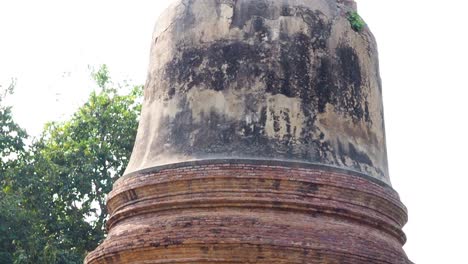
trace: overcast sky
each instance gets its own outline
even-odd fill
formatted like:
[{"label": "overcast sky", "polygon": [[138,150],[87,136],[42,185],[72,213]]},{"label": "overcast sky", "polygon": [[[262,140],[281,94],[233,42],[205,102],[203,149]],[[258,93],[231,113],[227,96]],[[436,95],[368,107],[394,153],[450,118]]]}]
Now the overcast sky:
[{"label": "overcast sky", "polygon": [[[384,98],[390,168],[393,185],[409,210],[410,220],[405,229],[408,239],[405,249],[411,260],[419,264],[468,264],[468,173],[466,168],[468,161],[468,109],[468,22],[467,18],[468,2],[463,0],[357,0],[360,12],[376,36],[379,46],[382,76],[384,84]],[[66,118],[86,99],[93,86],[89,79],[89,65],[107,64],[115,81],[132,80],[136,85],[145,83],[152,32],[156,19],[162,10],[170,1],[150,0],[119,1],[115,0],[38,0],[0,0],[0,84],[6,86],[11,78],[18,78],[16,95],[9,100],[14,106],[15,119],[33,135],[39,135],[45,122]]]}]

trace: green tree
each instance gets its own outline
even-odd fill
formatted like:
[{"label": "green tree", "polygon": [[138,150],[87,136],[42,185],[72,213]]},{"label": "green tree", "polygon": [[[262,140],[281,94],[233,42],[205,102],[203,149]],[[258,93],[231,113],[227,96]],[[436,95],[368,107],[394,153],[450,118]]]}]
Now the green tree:
[{"label": "green tree", "polygon": [[25,130],[20,127],[13,119],[11,106],[6,105],[5,100],[8,95],[12,94],[15,86],[15,79],[5,90],[0,85],[0,263],[13,263],[14,253],[16,250],[16,243],[21,240],[25,240],[28,235],[28,220],[31,216],[28,211],[23,208],[21,196],[13,191],[11,184],[11,179],[18,169],[26,153],[25,144],[27,137]]},{"label": "green tree", "polygon": [[5,104],[5,100],[8,95],[12,94],[15,86],[15,80],[14,79],[7,89],[3,89],[0,85],[0,183],[5,185],[5,176],[7,171],[18,158],[18,157],[24,153],[25,149],[25,141],[27,137],[26,131],[19,126],[13,119],[12,112],[12,107]]},{"label": "green tree", "polygon": [[16,250],[14,256],[15,264],[30,264],[34,263],[45,264],[66,264],[81,263],[87,252],[93,250],[104,239],[107,214],[105,202],[106,194],[111,191],[113,183],[122,175],[130,157],[136,134],[141,106],[142,86],[125,86],[116,88],[111,81],[107,67],[103,66],[92,75],[99,89],[91,93],[86,103],[78,109],[69,120],[62,122],[52,122],[47,124],[42,134],[31,146],[26,159],[22,162],[19,170],[11,185],[23,198],[22,205],[34,218],[30,235],[15,244]]}]

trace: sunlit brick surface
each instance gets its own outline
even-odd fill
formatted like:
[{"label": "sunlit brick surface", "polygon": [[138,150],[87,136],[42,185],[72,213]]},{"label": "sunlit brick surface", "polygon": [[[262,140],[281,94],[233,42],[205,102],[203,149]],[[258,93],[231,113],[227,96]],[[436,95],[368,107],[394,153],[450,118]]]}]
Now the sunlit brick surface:
[{"label": "sunlit brick surface", "polygon": [[162,167],[126,176],[115,184],[114,190],[109,196],[108,205],[111,216],[108,222],[110,230],[108,238],[98,249],[88,256],[87,263],[351,263],[410,263],[401,248],[406,239],[400,228],[407,222],[406,208],[399,202],[397,194],[389,187],[357,173],[328,167],[297,163],[264,161],[215,161],[194,162]]}]

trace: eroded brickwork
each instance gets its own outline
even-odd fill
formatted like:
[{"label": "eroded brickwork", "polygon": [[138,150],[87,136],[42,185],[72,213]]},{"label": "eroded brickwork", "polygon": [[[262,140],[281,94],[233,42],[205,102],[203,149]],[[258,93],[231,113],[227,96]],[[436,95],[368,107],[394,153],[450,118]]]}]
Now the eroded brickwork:
[{"label": "eroded brickwork", "polygon": [[401,229],[407,220],[406,208],[399,202],[398,196],[390,187],[359,174],[323,166],[298,163],[263,161],[226,161],[215,160],[177,164],[128,175],[117,182],[107,202],[111,216],[108,223],[110,229],[108,238],[98,249],[88,256],[87,263],[295,263],[399,263],[403,264],[410,263],[402,249],[405,239]]}]

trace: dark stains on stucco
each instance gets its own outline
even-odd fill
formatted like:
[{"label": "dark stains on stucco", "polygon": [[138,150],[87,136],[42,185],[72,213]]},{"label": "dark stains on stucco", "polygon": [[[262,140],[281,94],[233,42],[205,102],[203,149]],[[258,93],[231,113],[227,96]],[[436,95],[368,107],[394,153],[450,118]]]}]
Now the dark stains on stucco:
[{"label": "dark stains on stucco", "polygon": [[[356,123],[363,122],[372,125],[367,92],[362,89],[365,84],[363,68],[356,50],[345,41],[332,50],[329,45],[333,22],[320,11],[302,7],[283,6],[279,11],[269,8],[265,1],[234,1],[234,14],[230,25],[244,31],[243,39],[222,39],[201,45],[178,45],[176,55],[164,68],[164,85],[158,86],[158,93],[162,93],[165,102],[177,97],[179,101],[178,111],[174,117],[164,117],[160,124],[161,129],[157,137],[152,142],[151,149],[164,151],[167,145],[171,152],[178,153],[194,157],[206,155],[229,157],[256,157],[286,159],[295,159],[336,164],[347,164],[346,158],[351,158],[354,162],[351,166],[359,170],[360,163],[372,167],[376,166],[365,152],[361,151],[352,144],[335,149],[318,126],[317,116],[326,112],[328,106],[333,106],[334,110]],[[231,90],[242,91],[249,112],[258,112],[257,105],[262,106],[255,121],[235,120],[217,111],[202,112],[198,122],[194,122],[193,112],[186,96],[193,89],[211,90],[221,92]],[[303,127],[299,137],[293,127],[291,113],[287,111],[276,112],[264,105],[265,94],[282,95],[288,98],[299,98],[301,103],[301,110],[304,115]],[[308,27],[303,33],[288,34],[281,24],[278,38],[273,38],[274,33],[268,21],[277,19],[281,16],[301,18]],[[269,117],[273,119],[273,132],[278,133],[284,129],[285,133],[280,137],[272,137],[266,133],[266,124]],[[189,25],[196,22],[192,14],[187,13],[182,24]],[[261,87],[256,91],[248,91],[253,86]],[[280,122],[285,122],[284,128]]]},{"label": "dark stains on stucco", "polygon": [[[260,65],[259,61],[263,59],[261,54],[266,52],[265,47],[256,47],[245,43],[239,42],[230,43],[221,41],[204,48],[184,49],[180,51],[181,57],[175,59],[167,65],[166,71],[169,81],[170,90],[178,90],[178,94],[184,94],[194,87],[203,84],[203,88],[219,91],[223,90],[242,79],[241,75],[260,74]],[[203,67],[200,67],[205,60]]]},{"label": "dark stains on stucco", "polygon": [[358,120],[362,119],[366,113],[364,105],[366,102],[361,89],[362,85],[362,76],[359,58],[353,48],[346,46],[341,46],[336,51],[338,59],[338,66],[339,78],[337,81],[337,86],[338,90],[337,93],[341,95],[338,98],[337,107],[340,111],[348,114]]}]

